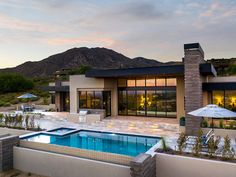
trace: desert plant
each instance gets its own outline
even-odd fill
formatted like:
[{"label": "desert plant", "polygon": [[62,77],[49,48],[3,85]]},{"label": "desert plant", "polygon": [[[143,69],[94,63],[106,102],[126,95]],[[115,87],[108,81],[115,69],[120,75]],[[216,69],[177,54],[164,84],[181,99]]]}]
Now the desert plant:
[{"label": "desert plant", "polygon": [[195,142],[192,151],[193,149],[193,155],[198,157],[200,152],[202,151],[202,137],[203,133],[202,130],[199,130],[198,133],[198,135]]},{"label": "desert plant", "polygon": [[220,120],[219,125],[219,126],[222,130],[224,127],[224,125],[223,120]]},{"label": "desert plant", "polygon": [[201,123],[201,127],[206,128],[209,126],[208,123],[208,121],[204,119],[203,119]]},{"label": "desert plant", "polygon": [[231,141],[228,135],[225,137],[224,138],[224,144],[222,154],[222,160],[226,160],[233,159],[235,154],[235,152],[233,148],[231,148]]},{"label": "desert plant", "polygon": [[30,128],[34,128],[35,126],[35,119],[34,115],[30,117]]},{"label": "desert plant", "polygon": [[0,114],[0,124],[2,124],[4,119],[4,115],[2,114]]},{"label": "desert plant", "polygon": [[162,147],[162,149],[165,153],[168,149],[167,144],[166,145],[166,141],[163,136],[161,139]]},{"label": "desert plant", "polygon": [[179,137],[177,141],[178,150],[181,155],[183,151],[186,147],[186,137],[185,133],[181,133],[179,136]]},{"label": "desert plant", "polygon": [[29,126],[29,115],[27,114],[25,118],[25,126],[27,130]]},{"label": "desert plant", "polygon": [[214,157],[214,154],[217,148],[218,148],[219,140],[220,142],[220,137],[218,136],[215,140],[212,136],[210,139],[207,144],[209,157],[212,158]]}]

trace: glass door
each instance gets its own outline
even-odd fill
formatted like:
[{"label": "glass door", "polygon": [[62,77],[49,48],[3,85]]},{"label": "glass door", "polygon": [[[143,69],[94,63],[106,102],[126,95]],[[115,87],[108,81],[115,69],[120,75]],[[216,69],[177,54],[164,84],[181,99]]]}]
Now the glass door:
[{"label": "glass door", "polygon": [[145,91],[143,90],[141,91],[137,91],[137,115],[145,116],[146,115],[145,111],[146,113],[146,100]]},{"label": "glass door", "polygon": [[104,91],[103,94],[103,105],[106,112],[106,117],[109,116],[111,116],[111,91]]},{"label": "glass door", "polygon": [[150,90],[146,91],[146,105],[147,109],[146,107],[147,113],[146,111],[147,116],[156,116],[157,107],[156,104],[157,98],[155,92],[155,90]]}]

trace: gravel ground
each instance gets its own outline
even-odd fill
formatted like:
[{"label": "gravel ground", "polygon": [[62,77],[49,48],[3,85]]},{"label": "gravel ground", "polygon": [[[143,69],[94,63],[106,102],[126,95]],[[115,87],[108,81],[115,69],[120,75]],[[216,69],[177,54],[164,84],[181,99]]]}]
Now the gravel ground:
[{"label": "gravel ground", "polygon": [[16,170],[12,170],[7,172],[1,173],[0,172],[0,177],[44,177],[46,176],[35,175],[30,173],[26,173]]}]

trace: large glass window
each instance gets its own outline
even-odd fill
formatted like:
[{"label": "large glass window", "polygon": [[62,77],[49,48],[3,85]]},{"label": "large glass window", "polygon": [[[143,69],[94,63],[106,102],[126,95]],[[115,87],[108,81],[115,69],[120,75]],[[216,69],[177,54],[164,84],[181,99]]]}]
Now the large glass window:
[{"label": "large glass window", "polygon": [[127,113],[127,101],[126,94],[126,90],[122,91],[119,91],[118,94],[118,98],[119,96],[118,101],[118,111],[120,115],[126,115]]},{"label": "large glass window", "polygon": [[[126,80],[122,78],[123,79],[118,79],[118,91],[119,95],[118,102],[118,113],[121,115],[132,115],[145,116],[168,117],[176,117],[176,78],[166,78],[152,77],[153,76],[145,78],[130,78]],[[124,85],[127,84],[127,86]]]},{"label": "large glass window", "polygon": [[127,80],[127,86],[130,87],[135,87],[135,79],[131,79]]},{"label": "large glass window", "polygon": [[166,94],[165,90],[158,90],[157,92],[156,90],[157,107],[157,111],[156,115],[161,117],[165,117],[166,115]]},{"label": "large glass window", "polygon": [[176,91],[174,90],[167,90],[166,95],[166,105],[167,117],[176,117]]},{"label": "large glass window", "polygon": [[128,80],[125,79],[118,79],[118,87],[126,87],[127,85],[126,81]]},{"label": "large glass window", "polygon": [[176,78],[167,78],[166,82],[167,86],[176,86]]},{"label": "large glass window", "polygon": [[145,87],[145,79],[137,79],[136,82],[136,86],[139,87]]},{"label": "large glass window", "polygon": [[164,78],[157,78],[156,81],[156,86],[165,86],[166,84],[166,79]]},{"label": "large glass window", "polygon": [[146,102],[147,116],[155,116],[156,114],[157,107],[156,105],[157,97],[155,91],[156,90],[149,90],[147,91],[146,92]]},{"label": "large glass window", "polygon": [[224,107],[224,91],[214,91],[212,92],[213,104],[215,104],[219,106]]},{"label": "large glass window", "polygon": [[80,91],[78,92],[79,98],[79,109],[105,109],[106,113],[106,116],[110,116],[111,114],[111,92],[109,91]]},{"label": "large glass window", "polygon": [[225,108],[235,111],[236,111],[236,91],[234,90],[230,91],[232,90],[228,90],[226,91],[225,92]]},{"label": "large glass window", "polygon": [[155,78],[147,78],[146,81],[146,86],[149,87],[154,87],[155,85]]},{"label": "large glass window", "polygon": [[87,107],[85,108],[92,109],[94,108],[94,100],[93,102],[94,96],[94,92],[93,91],[89,91],[88,93],[87,91]]},{"label": "large glass window", "polygon": [[86,94],[86,92],[85,91],[81,91],[80,93],[79,91],[79,107],[82,108],[87,108]]},{"label": "large glass window", "polygon": [[127,111],[128,115],[136,115],[136,92],[134,91],[127,91]]},{"label": "large glass window", "polygon": [[137,91],[137,115],[145,115],[146,100],[145,91]]},{"label": "large glass window", "polygon": [[95,91],[94,94],[94,98],[93,103],[94,101],[94,107],[95,109],[99,109],[103,108],[103,96],[102,91]]}]

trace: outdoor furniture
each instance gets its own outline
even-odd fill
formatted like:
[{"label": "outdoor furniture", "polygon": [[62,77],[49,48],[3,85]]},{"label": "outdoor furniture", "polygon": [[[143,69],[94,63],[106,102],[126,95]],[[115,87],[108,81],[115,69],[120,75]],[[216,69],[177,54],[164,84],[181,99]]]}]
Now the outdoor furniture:
[{"label": "outdoor furniture", "polygon": [[79,111],[79,122],[81,123],[85,123],[86,121],[86,116],[88,113],[88,111],[86,110],[83,110]]},{"label": "outdoor furniture", "polygon": [[[186,140],[186,145],[189,146],[187,145],[191,146],[194,146],[196,142],[197,138],[196,136],[188,136]],[[214,134],[210,134],[207,138],[203,139],[205,138],[202,138],[202,142],[201,143],[203,147],[206,147],[208,143],[211,138],[214,138]]]},{"label": "outdoor furniture", "polygon": [[[219,119],[228,118],[236,118],[236,113],[232,111],[225,109],[213,104],[210,104],[202,108],[200,108],[194,111],[187,113],[190,115],[198,117],[211,117],[212,121],[212,125],[213,125],[213,118],[221,118]],[[212,130],[214,129],[214,126],[212,126]]]}]

